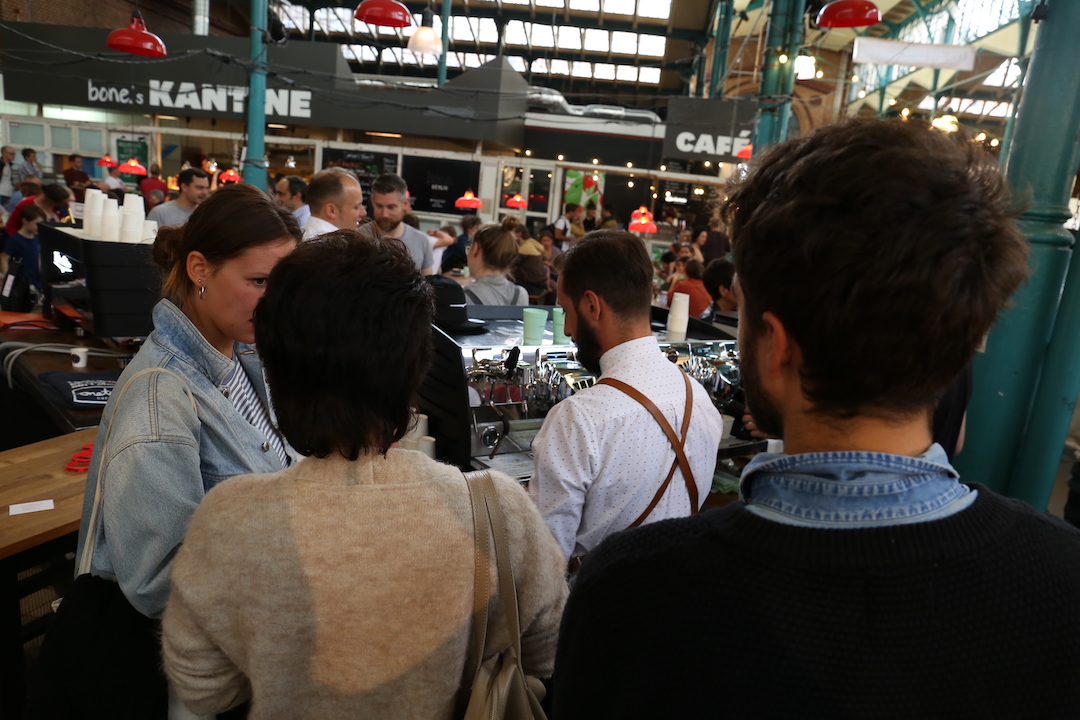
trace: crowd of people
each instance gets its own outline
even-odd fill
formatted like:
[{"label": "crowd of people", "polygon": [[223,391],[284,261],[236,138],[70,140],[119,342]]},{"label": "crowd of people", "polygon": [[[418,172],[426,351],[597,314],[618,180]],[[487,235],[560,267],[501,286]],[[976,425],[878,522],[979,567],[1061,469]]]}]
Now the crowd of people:
[{"label": "crowd of people", "polygon": [[[1027,249],[1002,174],[980,148],[913,122],[853,120],[768,149],[719,208],[734,245],[734,260],[688,256],[686,277],[704,285],[712,313],[737,314],[742,381],[755,430],[783,439],[783,453],[759,453],[742,472],[739,502],[700,513],[712,480],[723,422],[704,389],[663,356],[648,322],[656,267],[640,238],[616,229],[596,229],[572,243],[565,227],[553,232],[556,297],[580,362],[600,380],[553,407],[532,446],[536,466],[527,488],[492,470],[497,502],[508,522],[524,671],[549,680],[553,718],[844,717],[1072,717],[1080,695],[1071,674],[1080,659],[1080,624],[1072,602],[1080,590],[1080,530],[958,475],[931,433],[931,415],[1027,275]],[[396,445],[410,429],[412,403],[432,356],[432,244],[443,241],[452,259],[460,241],[443,231],[414,235],[400,228],[409,212],[405,185],[386,175],[372,185],[373,222],[365,224],[360,186],[349,173],[322,171],[306,187],[310,216],[302,228],[291,200],[305,190],[285,177],[275,199],[248,185],[225,186],[197,205],[182,225],[161,230],[153,250],[166,278],[152,333],[105,408],[88,478],[81,541],[93,530],[91,573],[115,582],[116,599],[159,623],[143,677],[115,676],[83,703],[139,695],[146,703],[138,717],[165,717],[169,691],[192,712],[254,718],[458,717],[473,680],[466,668],[474,611],[475,533],[466,482],[457,469]],[[519,255],[514,223],[482,224],[463,222],[465,259],[480,303],[521,300],[506,275]],[[481,654],[487,657],[513,644],[504,625],[491,624]],[[499,582],[488,582],[490,608],[503,607]],[[98,491],[101,522],[90,527]]]}]

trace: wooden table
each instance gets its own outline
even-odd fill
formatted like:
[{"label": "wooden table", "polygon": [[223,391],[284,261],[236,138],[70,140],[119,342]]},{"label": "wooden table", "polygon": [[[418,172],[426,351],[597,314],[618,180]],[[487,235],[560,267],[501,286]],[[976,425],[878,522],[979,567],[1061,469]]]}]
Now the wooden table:
[{"label": "wooden table", "polygon": [[[20,599],[50,583],[32,576],[19,581],[19,574],[44,562],[75,550],[87,474],[65,470],[64,466],[83,445],[94,442],[96,427],[76,432],[0,453],[0,717],[18,718],[21,714],[25,693],[23,643],[45,632],[49,620],[21,625]],[[9,505],[49,499],[54,501],[55,509],[13,516],[9,514]]]}]

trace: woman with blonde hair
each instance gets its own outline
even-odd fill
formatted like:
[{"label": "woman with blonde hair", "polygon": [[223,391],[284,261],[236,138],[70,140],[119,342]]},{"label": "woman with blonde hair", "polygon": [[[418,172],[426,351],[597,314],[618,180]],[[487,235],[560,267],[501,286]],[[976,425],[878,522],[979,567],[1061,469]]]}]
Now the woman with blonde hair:
[{"label": "woman with blonde hair", "polygon": [[508,280],[507,273],[518,258],[518,244],[512,230],[520,224],[516,217],[508,216],[500,223],[489,223],[480,227],[473,239],[467,253],[468,267],[474,282],[464,288],[467,303],[474,305],[527,305],[529,301],[527,289]]}]

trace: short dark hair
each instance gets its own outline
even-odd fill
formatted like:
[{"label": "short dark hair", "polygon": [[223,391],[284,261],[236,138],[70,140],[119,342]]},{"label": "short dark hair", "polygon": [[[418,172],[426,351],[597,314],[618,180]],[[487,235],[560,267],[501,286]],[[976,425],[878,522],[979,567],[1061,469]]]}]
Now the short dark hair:
[{"label": "short dark hair", "polygon": [[188,168],[179,172],[177,179],[178,186],[189,185],[192,183],[195,178],[209,178],[209,175],[204,171],[198,168]]},{"label": "short dark hair", "polygon": [[702,279],[704,274],[704,266],[702,262],[696,259],[689,259],[686,263],[686,274],[689,279]]},{"label": "short dark hair", "polygon": [[371,188],[371,194],[384,194],[397,193],[403,202],[408,198],[408,191],[407,184],[401,176],[394,174],[384,174],[378,176],[373,182]]},{"label": "short dark hair", "polygon": [[163,227],[158,230],[153,249],[153,260],[163,268],[162,295],[180,307],[190,294],[193,286],[187,274],[186,266],[188,254],[195,251],[202,253],[214,268],[250,248],[267,244],[289,237],[299,242],[302,234],[295,217],[267,194],[248,184],[234,183],[219,189],[193,211],[184,225]]},{"label": "short dark hair", "polygon": [[570,212],[577,211],[580,207],[580,205],[576,203],[566,203],[564,206],[563,213],[564,215]]},{"label": "short dark hair", "polygon": [[419,273],[405,246],[396,240],[380,238],[369,239],[350,229],[321,235],[319,242],[305,243],[275,265],[255,314],[256,340],[268,380],[280,430],[299,453],[323,458],[336,452],[353,461],[366,452],[384,453],[408,431],[411,407],[432,355],[431,327],[434,291]]},{"label": "short dark hair", "polygon": [[731,229],[746,331],[760,332],[766,311],[777,316],[802,351],[802,390],[817,412],[843,418],[875,411],[909,416],[933,406],[971,357],[1014,292],[1027,276],[1027,244],[1014,223],[1018,209],[993,158],[965,138],[931,130],[927,124],[914,121],[857,120],[819,129],[807,137],[776,145],[757,159],[745,180],[730,188],[722,212]]},{"label": "short dark hair", "polygon": [[28,204],[22,209],[21,216],[21,220],[23,223],[34,220],[43,220],[47,218],[45,211],[43,210],[35,204]]},{"label": "short dark hair", "polygon": [[602,210],[606,211],[614,215],[615,211],[614,205],[611,203],[605,203],[602,208]]},{"label": "short dark hair", "polygon": [[307,202],[307,193],[308,185],[302,178],[296,175],[290,175],[283,177],[287,182],[288,191],[290,196],[299,194],[304,202]]},{"label": "short dark hair", "polygon": [[703,278],[702,278],[707,290],[714,301],[720,300],[719,286],[730,290],[734,279],[735,267],[731,261],[723,258],[713,259],[705,268]]},{"label": "short dark hair", "polygon": [[156,176],[160,175],[161,171],[160,166],[155,163],[150,165],[149,172],[150,176]]},{"label": "short dark hair", "polygon": [[33,148],[24,148],[21,152],[24,159],[28,159],[31,154],[36,153],[36,150]]},{"label": "short dark hair", "polygon": [[460,221],[460,225],[464,234],[474,227],[477,227],[481,225],[481,220],[477,215],[473,214],[463,215]]},{"label": "short dark hair", "polygon": [[652,296],[652,265],[644,243],[636,236],[628,232],[613,230],[600,230],[587,233],[574,245],[560,254],[561,265],[560,274],[563,289],[576,307],[586,290],[591,290],[604,300],[616,315],[625,320],[649,316]]},{"label": "short dark hair", "polygon": [[81,159],[82,157],[81,155],[77,153],[73,153],[68,156],[68,160],[73,162],[76,159]]},{"label": "short dark hair", "polygon": [[337,167],[329,167],[315,174],[307,187],[308,204],[317,216],[328,203],[338,206],[342,204],[344,192],[343,180],[350,179],[359,182],[354,174],[347,170]]},{"label": "short dark hair", "polygon": [[51,202],[57,205],[66,204],[69,200],[71,194],[68,188],[64,185],[60,183],[50,183],[43,186],[42,191],[46,198]]}]

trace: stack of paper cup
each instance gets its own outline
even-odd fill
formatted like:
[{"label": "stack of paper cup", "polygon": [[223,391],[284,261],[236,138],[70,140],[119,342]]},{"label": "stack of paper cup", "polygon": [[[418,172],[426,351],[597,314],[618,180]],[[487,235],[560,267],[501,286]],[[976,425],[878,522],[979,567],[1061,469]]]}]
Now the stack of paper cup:
[{"label": "stack of paper cup", "polygon": [[93,188],[87,188],[85,194],[84,212],[83,221],[83,228],[87,236],[94,237],[99,237],[101,232],[101,220],[102,211],[105,195],[100,190]]},{"label": "stack of paper cup", "polygon": [[102,241],[111,242],[118,242],[120,238],[121,212],[119,205],[116,199],[112,198],[106,198],[104,202],[104,206],[101,213],[101,229],[100,236]]},{"label": "stack of paper cup", "polygon": [[142,242],[154,243],[158,229],[158,224],[156,221],[144,220],[142,228]]},{"label": "stack of paper cup", "polygon": [[145,212],[141,196],[130,194],[125,197],[120,234],[120,242],[136,244],[141,242],[143,238],[143,224],[145,220]]},{"label": "stack of paper cup", "polygon": [[[428,415],[420,413],[415,413],[409,430],[400,443],[403,448],[408,449],[425,451],[422,441],[428,437]],[[434,457],[434,438],[431,438],[431,457]]]},{"label": "stack of paper cup", "polygon": [[417,442],[417,447],[416,449],[433,459],[436,457],[435,438],[431,436],[422,436]]},{"label": "stack of paper cup", "polygon": [[680,342],[685,340],[689,314],[689,295],[685,293],[674,293],[671,302],[669,313],[667,328],[667,340],[670,342]]}]

